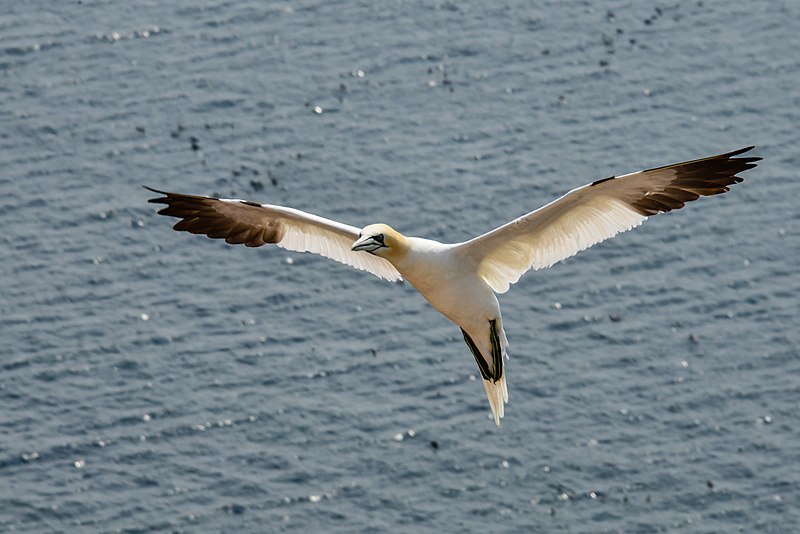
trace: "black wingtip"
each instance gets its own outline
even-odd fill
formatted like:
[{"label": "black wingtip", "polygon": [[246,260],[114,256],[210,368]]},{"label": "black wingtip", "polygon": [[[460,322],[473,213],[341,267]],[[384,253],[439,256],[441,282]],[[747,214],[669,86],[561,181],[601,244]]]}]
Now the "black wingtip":
[{"label": "black wingtip", "polygon": [[733,158],[733,156],[737,156],[745,153],[755,148],[755,144],[729,153],[723,156],[729,159],[734,159],[738,162],[745,165],[745,170],[756,167],[755,162],[762,161],[763,158],[754,156],[750,156],[742,158]]},{"label": "black wingtip", "polygon": [[721,155],[724,157],[726,157],[730,158],[750,151],[754,149],[756,145],[752,145]]},{"label": "black wingtip", "polygon": [[152,192],[163,196],[161,197],[148,199],[148,203],[167,203],[165,202],[169,197],[170,193],[152,188],[143,184],[142,187]]},{"label": "black wingtip", "polygon": [[[746,147],[730,153],[726,155],[729,157],[736,156],[748,152],[757,147],[754,145],[752,146]],[[764,160],[762,159],[764,158],[755,156],[750,156],[745,158],[736,158],[740,161],[746,163],[750,163]]]}]

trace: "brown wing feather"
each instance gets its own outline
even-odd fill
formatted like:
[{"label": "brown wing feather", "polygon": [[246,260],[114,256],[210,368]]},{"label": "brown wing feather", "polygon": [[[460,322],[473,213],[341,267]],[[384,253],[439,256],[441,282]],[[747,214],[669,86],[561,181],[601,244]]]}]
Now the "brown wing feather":
[{"label": "brown wing feather", "polygon": [[182,219],[173,226],[175,230],[205,235],[211,238],[223,239],[230,244],[244,244],[249,247],[257,247],[267,244],[273,244],[289,250],[316,253],[352,267],[369,272],[387,280],[400,280],[401,276],[387,260],[369,254],[351,251],[352,244],[358,237],[359,228],[288,207],[254,203],[242,200],[224,199],[167,192],[146,188],[163,196],[152,199],[148,202],[167,205],[157,213]]},{"label": "brown wing feather", "polygon": [[[182,219],[173,226],[174,230],[204,235],[217,239],[223,239],[230,244],[244,244],[249,247],[257,247],[267,244],[280,243],[285,232],[284,226],[277,220],[261,217],[255,212],[243,221],[240,213],[236,219],[225,213],[223,201],[214,198],[159,191],[148,187],[151,191],[164,195],[163,197],[150,199],[149,203],[166,204],[158,213],[162,215],[176,217]],[[249,206],[255,209],[260,209],[260,205],[244,201],[237,201],[243,206]]]},{"label": "brown wing feather", "polygon": [[[695,200],[701,196],[711,196],[729,191],[730,186],[743,180],[736,174],[755,167],[757,162],[763,158],[751,157],[733,158],[754,148],[750,147],[715,156],[647,170],[634,173],[644,178],[655,178],[654,183],[658,184],[642,196],[628,200],[629,205],[642,215],[647,216],[682,208],[686,202]],[[633,175],[625,175],[610,181],[604,181],[603,184],[613,188],[613,182]],[[659,180],[662,176],[671,178],[663,184]]]},{"label": "brown wing feather", "polygon": [[737,174],[755,167],[759,157],[733,157],[752,150],[752,146],[723,154],[603,179],[575,189],[543,207],[520,217],[500,227],[459,245],[457,249],[476,265],[478,274],[497,292],[504,292],[528,270],[547,267],[597,243],[638,226],[649,216],[682,208],[685,204],[698,198],[727,192],[730,185],[743,181]]}]

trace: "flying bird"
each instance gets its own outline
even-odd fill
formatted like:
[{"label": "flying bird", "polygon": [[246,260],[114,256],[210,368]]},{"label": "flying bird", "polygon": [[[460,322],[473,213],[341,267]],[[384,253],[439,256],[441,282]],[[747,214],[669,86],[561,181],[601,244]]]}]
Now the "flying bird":
[{"label": "flying bird", "polygon": [[572,190],[555,201],[468,241],[451,244],[402,234],[386,224],[371,224],[361,229],[292,208],[235,199],[223,199],[151,190],[164,196],[150,199],[150,203],[167,204],[157,213],[179,218],[175,229],[252,247],[273,244],[288,250],[315,253],[391,281],[407,280],[440,312],[459,327],[479,369],[495,422],[499,426],[508,398],[504,361],[508,344],[496,294],[504,293],[529,270],[546,268],[595,244],[638,226],[650,216],[682,208],[686,202],[729,191],[729,186],[743,181],[737,174],[756,166],[757,157],[735,157],[752,150],[752,146],[724,154],[603,179]]}]

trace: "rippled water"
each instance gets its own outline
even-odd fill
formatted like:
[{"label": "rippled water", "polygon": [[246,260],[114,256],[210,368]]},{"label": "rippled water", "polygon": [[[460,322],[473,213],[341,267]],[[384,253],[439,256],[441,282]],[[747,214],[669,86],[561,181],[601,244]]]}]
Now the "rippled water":
[{"label": "rippled water", "polygon": [[[791,532],[800,521],[798,418],[800,386],[800,308],[797,126],[800,122],[800,7],[794,2],[596,2],[257,2],[84,2],[7,2],[0,18],[0,270],[0,529],[26,531],[553,532]],[[458,331],[407,285],[392,285],[320,258],[264,248],[254,251],[172,231],[168,220],[156,215],[141,184],[191,193],[229,195],[297,207],[359,226],[381,220],[408,234],[455,242],[492,228],[590,180],[751,145],[766,159],[728,195],[699,201],[545,271],[530,274],[501,298],[512,359],[508,364],[510,401],[502,428],[496,430],[472,358]]]}]

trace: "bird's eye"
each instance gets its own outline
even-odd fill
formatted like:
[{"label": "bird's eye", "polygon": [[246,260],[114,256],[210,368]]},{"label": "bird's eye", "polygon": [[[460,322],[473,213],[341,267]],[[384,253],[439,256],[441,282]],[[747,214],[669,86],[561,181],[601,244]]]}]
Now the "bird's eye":
[{"label": "bird's eye", "polygon": [[384,238],[385,240],[384,234],[379,234],[375,236],[374,237],[373,239],[382,245],[386,246],[385,245],[385,243]]}]

